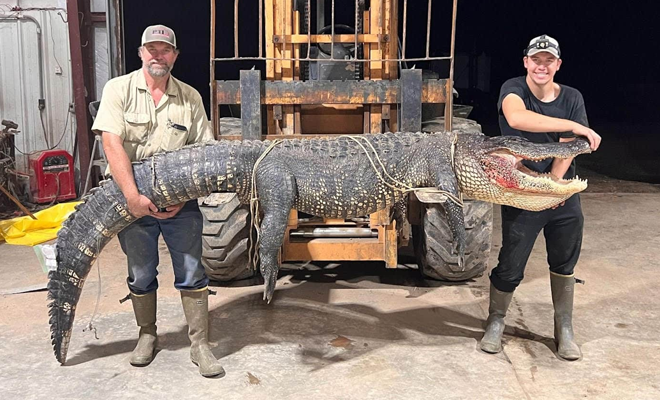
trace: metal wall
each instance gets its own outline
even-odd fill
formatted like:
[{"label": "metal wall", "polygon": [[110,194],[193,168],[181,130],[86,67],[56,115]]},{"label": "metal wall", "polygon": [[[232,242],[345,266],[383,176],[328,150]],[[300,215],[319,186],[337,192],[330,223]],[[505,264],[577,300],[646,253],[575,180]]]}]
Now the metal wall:
[{"label": "metal wall", "polygon": [[[29,0],[15,1],[0,0],[0,118],[11,120],[17,123],[21,132],[16,136],[16,148],[24,154],[56,146],[73,154],[76,123],[74,114],[70,112],[70,105],[73,101],[69,42],[66,9],[66,0]],[[27,157],[16,151],[18,169],[27,170]],[[19,6],[24,9],[31,8],[53,8],[46,10],[28,10],[17,13],[9,11],[8,7]],[[39,109],[40,98],[44,101],[43,111]]]},{"label": "metal wall", "polygon": [[[93,56],[94,68],[95,96],[91,96],[95,99],[101,99],[102,91],[110,76],[110,72],[107,29],[107,22],[97,22],[92,25],[92,34],[94,54]],[[107,0],[91,0],[90,9],[92,13],[106,13]]]}]

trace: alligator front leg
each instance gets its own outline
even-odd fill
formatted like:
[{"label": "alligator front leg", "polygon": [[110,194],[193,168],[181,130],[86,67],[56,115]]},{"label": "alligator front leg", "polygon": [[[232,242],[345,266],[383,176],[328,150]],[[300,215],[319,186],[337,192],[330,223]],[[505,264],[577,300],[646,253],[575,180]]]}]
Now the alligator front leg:
[{"label": "alligator front leg", "polygon": [[444,203],[444,208],[446,212],[447,219],[453,238],[453,252],[458,255],[458,264],[460,271],[464,271],[464,260],[466,244],[466,235],[463,209],[453,201],[449,200]]},{"label": "alligator front leg", "polygon": [[266,165],[261,172],[258,182],[258,189],[261,204],[264,210],[264,217],[262,222],[259,247],[260,261],[260,270],[265,282],[264,294],[263,299],[270,303],[273,297],[279,270],[278,254],[283,242],[289,214],[294,204],[296,190],[295,179],[286,168],[276,168]]}]

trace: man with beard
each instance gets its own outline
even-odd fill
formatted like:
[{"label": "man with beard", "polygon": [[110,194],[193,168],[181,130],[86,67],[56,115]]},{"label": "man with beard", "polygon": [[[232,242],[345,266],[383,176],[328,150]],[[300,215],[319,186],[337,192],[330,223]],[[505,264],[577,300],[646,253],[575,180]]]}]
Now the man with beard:
[{"label": "man with beard", "polygon": [[201,263],[202,245],[202,216],[195,200],[160,209],[137,190],[130,162],[190,144],[213,140],[213,133],[199,93],[195,89],[173,77],[171,71],[179,54],[174,31],[162,24],[145,28],[138,51],[143,67],[129,74],[110,80],[104,88],[99,110],[92,128],[98,134],[102,134],[103,145],[109,164],[108,170],[124,194],[131,214],[140,219],[119,233],[119,240],[128,262],[128,285],[139,331],[139,339],[129,361],[133,366],[146,366],[153,360],[157,344],[156,323],[156,304],[158,254],[158,239],[161,233],[171,255],[175,278],[174,287],[180,291],[184,312],[188,323],[191,346],[190,356],[193,363],[197,364],[202,375],[207,377],[224,375],[223,368],[213,355],[208,345],[208,278]]}]

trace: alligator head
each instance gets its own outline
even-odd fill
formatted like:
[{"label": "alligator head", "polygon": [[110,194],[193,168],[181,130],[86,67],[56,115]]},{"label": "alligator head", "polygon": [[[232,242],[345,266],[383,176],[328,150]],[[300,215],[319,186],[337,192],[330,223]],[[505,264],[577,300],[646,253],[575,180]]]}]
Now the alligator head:
[{"label": "alligator head", "polygon": [[591,151],[587,140],[580,138],[569,142],[553,143],[533,143],[521,137],[511,136],[489,137],[470,134],[459,134],[454,157],[456,174],[462,193],[471,198],[533,211],[539,211],[553,207],[563,202],[574,194],[584,190],[587,186],[586,180],[575,179],[567,180],[557,178],[549,174],[539,174],[524,166],[520,161],[525,160],[538,161],[549,158],[571,158]]}]

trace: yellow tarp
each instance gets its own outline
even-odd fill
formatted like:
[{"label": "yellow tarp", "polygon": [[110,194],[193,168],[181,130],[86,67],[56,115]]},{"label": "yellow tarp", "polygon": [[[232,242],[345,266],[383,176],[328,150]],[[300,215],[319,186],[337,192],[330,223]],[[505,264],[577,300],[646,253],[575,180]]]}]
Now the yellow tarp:
[{"label": "yellow tarp", "polygon": [[33,246],[56,238],[61,225],[74,210],[74,207],[81,202],[71,202],[69,203],[62,203],[40,211],[34,214],[37,220],[33,220],[30,216],[26,216],[0,221],[0,241],[5,240],[8,244],[19,245]]}]

